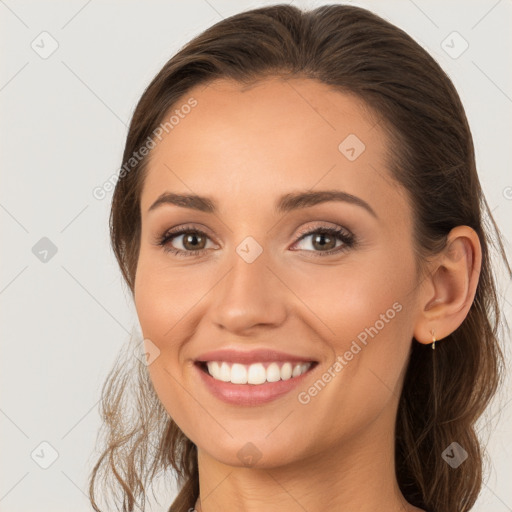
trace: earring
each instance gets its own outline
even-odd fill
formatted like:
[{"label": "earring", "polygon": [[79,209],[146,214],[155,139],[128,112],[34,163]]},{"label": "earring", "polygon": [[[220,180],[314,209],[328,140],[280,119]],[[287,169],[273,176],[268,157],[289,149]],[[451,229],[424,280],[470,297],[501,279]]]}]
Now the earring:
[{"label": "earring", "polygon": [[435,344],[436,340],[435,336],[435,332],[434,330],[430,331],[432,332],[433,340],[432,345],[431,345],[433,350],[435,350]]}]

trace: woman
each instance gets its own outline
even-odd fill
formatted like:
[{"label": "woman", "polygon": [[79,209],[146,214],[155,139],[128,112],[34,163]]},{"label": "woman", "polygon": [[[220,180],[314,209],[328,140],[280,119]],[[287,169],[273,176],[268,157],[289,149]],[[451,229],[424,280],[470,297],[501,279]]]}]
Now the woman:
[{"label": "woman", "polygon": [[[511,271],[478,180],[470,128],[455,87],[433,59],[406,33],[367,10],[351,6],[331,5],[306,12],[285,4],[246,11],[219,22],[189,43],[164,66],[145,91],[133,115],[111,209],[111,243],[133,297],[144,340],[144,365],[131,352],[115,366],[102,392],[106,447],[91,476],[90,497],[96,511],[97,476],[103,473],[120,492],[124,510],[135,510],[159,470],[173,469],[182,488],[169,511],[328,510],[460,512],[470,510],[482,485],[482,449],[473,427],[497,389],[503,360],[496,335],[500,317],[489,250],[490,234],[484,228],[482,212],[492,219],[502,257]],[[137,370],[136,400],[128,396],[130,378]]]}]

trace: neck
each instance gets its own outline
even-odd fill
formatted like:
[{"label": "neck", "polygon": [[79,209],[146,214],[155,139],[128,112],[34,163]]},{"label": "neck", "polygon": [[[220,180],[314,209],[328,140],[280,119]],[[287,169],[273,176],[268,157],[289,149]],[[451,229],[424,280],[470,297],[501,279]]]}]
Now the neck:
[{"label": "neck", "polygon": [[200,496],[196,505],[197,512],[254,512],[264,510],[268,512],[296,511],[323,512],[331,510],[335,511],[382,512],[407,512],[420,510],[408,504],[400,491],[396,480],[394,458],[394,429],[381,415],[367,429],[329,449],[328,453],[315,453],[306,459],[302,458],[285,466],[262,468],[234,467],[219,462],[198,447],[198,459]]}]

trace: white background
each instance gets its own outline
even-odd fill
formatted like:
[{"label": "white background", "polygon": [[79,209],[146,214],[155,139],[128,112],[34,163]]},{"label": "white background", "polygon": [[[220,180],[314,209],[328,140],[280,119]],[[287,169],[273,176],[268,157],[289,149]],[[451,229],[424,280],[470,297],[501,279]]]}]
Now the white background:
[{"label": "white background", "polygon": [[[137,322],[134,308],[109,247],[108,218],[111,194],[101,201],[94,198],[91,191],[119,170],[127,126],[136,103],[149,81],[178,49],[205,28],[236,12],[276,2],[208,0],[166,1],[32,1],[0,0],[1,45],[0,88],[1,169],[0,208],[2,255],[0,270],[1,345],[0,396],[1,460],[0,465],[0,512],[91,510],[86,494],[86,483],[94,458],[92,454],[99,425],[98,404],[100,389],[118,351]],[[382,1],[350,2],[371,9],[412,35],[446,70],[460,93],[473,132],[480,178],[493,214],[505,236],[508,252],[512,235],[512,176],[510,169],[512,122],[512,35],[512,5],[511,1]],[[488,419],[490,464],[488,479],[475,510],[489,512],[512,511],[511,467],[512,395],[509,382]],[[440,45],[453,30],[459,32],[470,46],[457,60],[450,57]],[[39,468],[30,455],[45,440],[60,454],[48,469]],[[59,43],[56,52],[43,60],[30,45],[45,30]],[[44,264],[31,251],[42,237],[50,238],[58,252]],[[501,279],[503,312],[510,318],[512,299],[508,279]],[[295,6],[314,7],[324,2],[296,2]],[[162,500],[162,510],[166,510],[173,498],[171,494]]]}]

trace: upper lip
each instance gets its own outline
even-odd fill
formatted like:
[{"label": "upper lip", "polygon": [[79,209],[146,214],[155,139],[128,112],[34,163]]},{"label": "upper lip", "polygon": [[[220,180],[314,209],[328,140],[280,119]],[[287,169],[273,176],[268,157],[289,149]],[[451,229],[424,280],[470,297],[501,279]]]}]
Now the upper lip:
[{"label": "upper lip", "polygon": [[196,362],[221,361],[244,364],[249,364],[257,362],[289,361],[290,362],[316,362],[315,360],[307,356],[300,356],[277,351],[272,349],[258,349],[246,351],[231,349],[224,349],[207,352],[202,354],[196,358]]}]

